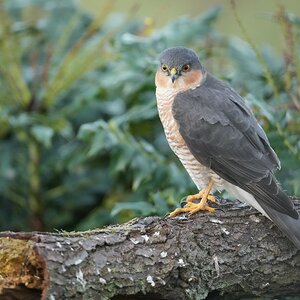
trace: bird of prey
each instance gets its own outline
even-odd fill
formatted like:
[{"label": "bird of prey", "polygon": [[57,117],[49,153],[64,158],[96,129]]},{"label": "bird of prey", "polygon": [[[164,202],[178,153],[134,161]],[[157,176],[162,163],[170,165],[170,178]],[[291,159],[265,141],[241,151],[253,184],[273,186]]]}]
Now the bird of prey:
[{"label": "bird of prey", "polygon": [[162,123],[168,143],[185,168],[200,192],[195,195],[188,196],[184,207],[176,209],[168,215],[172,217],[183,212],[193,214],[201,210],[213,212],[214,208],[210,207],[207,201],[215,201],[215,197],[211,194],[211,190],[225,190],[234,197],[251,205],[275,223],[288,238],[300,249],[300,221],[299,216],[287,194],[282,190],[274,175],[274,171],[280,167],[280,161],[272,148],[264,131],[240,95],[226,83],[216,78],[205,70],[197,55],[193,50],[182,47],[175,47],[164,50],[160,56],[160,61],[155,78],[157,105],[160,119]]}]

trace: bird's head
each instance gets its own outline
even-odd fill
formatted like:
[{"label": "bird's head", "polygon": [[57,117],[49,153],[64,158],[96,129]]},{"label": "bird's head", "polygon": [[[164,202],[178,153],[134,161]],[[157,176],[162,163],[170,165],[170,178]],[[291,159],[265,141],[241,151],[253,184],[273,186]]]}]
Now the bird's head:
[{"label": "bird's head", "polygon": [[168,88],[184,90],[194,87],[199,85],[204,75],[204,70],[202,66],[196,53],[192,50],[187,48],[181,47],[175,47],[173,48],[169,48],[163,51],[160,56],[160,60],[156,74],[155,83],[158,88]]}]

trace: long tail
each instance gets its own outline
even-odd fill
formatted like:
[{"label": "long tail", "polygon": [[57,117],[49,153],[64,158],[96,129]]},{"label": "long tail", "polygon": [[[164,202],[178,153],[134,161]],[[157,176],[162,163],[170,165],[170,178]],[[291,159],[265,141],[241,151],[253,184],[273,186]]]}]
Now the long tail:
[{"label": "long tail", "polygon": [[[300,220],[299,215],[297,219],[296,219],[287,215],[277,211],[267,205],[264,204],[260,202],[260,204],[269,217],[278,227],[294,244],[299,250],[300,248]],[[291,201],[290,199],[287,200]]]},{"label": "long tail", "polygon": [[270,176],[251,186],[247,186],[247,190],[253,195],[258,204],[259,204],[266,214],[278,227],[295,245],[300,250],[300,218],[298,213],[295,209],[293,203],[285,192],[282,190],[274,176],[270,174]]},{"label": "long tail", "polygon": [[[300,219],[299,215],[293,206],[292,202],[287,195],[283,192],[279,186],[278,186],[276,194],[274,193],[266,193],[265,184],[262,189],[260,185],[244,186],[243,189],[237,186],[227,183],[226,190],[238,199],[245,202],[254,207],[271,220],[294,244],[300,250]],[[272,207],[277,207],[276,203],[284,203],[288,208],[286,212],[282,207],[282,212]],[[272,201],[275,205],[271,206]],[[268,202],[265,198],[269,198]]]}]

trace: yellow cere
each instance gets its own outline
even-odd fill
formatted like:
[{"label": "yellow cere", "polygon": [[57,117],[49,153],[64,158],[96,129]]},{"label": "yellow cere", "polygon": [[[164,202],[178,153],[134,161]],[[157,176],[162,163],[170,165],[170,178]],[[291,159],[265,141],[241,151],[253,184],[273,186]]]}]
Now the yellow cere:
[{"label": "yellow cere", "polygon": [[176,68],[172,68],[170,72],[170,74],[175,75],[177,72]]}]

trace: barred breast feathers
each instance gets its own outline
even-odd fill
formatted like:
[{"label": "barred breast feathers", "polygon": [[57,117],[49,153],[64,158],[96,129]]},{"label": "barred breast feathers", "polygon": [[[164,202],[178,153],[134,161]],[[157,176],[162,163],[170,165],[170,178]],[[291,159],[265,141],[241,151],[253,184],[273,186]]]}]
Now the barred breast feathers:
[{"label": "barred breast feathers", "polygon": [[164,129],[167,140],[172,150],[176,154],[187,171],[199,190],[207,185],[210,179],[213,178],[215,182],[215,188],[219,190],[223,190],[223,180],[216,174],[210,169],[204,166],[197,161],[190,151],[181,135],[179,131],[179,126],[174,118],[172,113],[172,109],[173,101],[178,92],[182,92],[177,89],[161,89],[157,88],[156,92],[158,112]]}]

